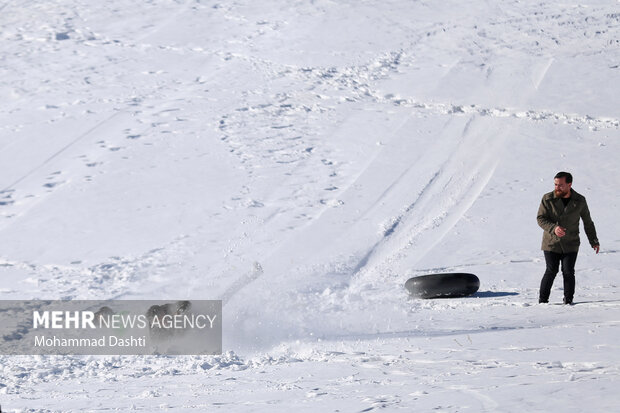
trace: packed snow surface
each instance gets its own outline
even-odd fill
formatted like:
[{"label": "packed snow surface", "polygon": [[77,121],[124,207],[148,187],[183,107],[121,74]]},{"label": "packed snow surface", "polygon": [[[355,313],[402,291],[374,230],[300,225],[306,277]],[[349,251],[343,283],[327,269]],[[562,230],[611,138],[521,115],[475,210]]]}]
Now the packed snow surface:
[{"label": "packed snow surface", "polygon": [[[0,286],[1,299],[223,299],[224,354],[212,356],[0,356],[0,406],[10,412],[125,411],[328,412],[407,411],[614,411],[620,404],[620,249],[618,154],[620,150],[620,3],[614,0],[579,2],[346,0],[286,1],[130,0],[4,0],[0,2]],[[597,256],[584,239],[577,264],[576,306],[562,306],[562,278],[558,276],[548,306],[536,303],[544,264],[535,216],[542,195],[553,189],[553,175],[562,169],[574,173],[574,189],[587,197],[603,248]],[[410,299],[402,285],[411,276],[452,271],[475,273],[482,280],[479,292],[468,298],[437,300]]]}]

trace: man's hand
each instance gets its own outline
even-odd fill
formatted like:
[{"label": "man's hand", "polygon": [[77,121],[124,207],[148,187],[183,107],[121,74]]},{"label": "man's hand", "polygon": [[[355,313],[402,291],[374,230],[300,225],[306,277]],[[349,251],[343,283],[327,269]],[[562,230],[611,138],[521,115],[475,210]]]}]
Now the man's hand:
[{"label": "man's hand", "polygon": [[558,225],[559,226],[556,226],[554,230],[555,234],[556,235],[561,238],[562,237],[566,235],[566,229]]},{"label": "man's hand", "polygon": [[597,254],[598,254],[600,249],[600,245],[596,244],[598,245],[594,245],[593,248],[596,253]]}]

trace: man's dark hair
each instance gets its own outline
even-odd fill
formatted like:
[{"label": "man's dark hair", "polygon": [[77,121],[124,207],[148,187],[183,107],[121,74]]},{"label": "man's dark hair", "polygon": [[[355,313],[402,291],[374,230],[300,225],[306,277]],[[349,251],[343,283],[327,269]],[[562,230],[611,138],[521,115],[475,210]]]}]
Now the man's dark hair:
[{"label": "man's dark hair", "polygon": [[558,172],[554,178],[554,179],[558,179],[565,178],[565,182],[568,183],[572,183],[573,179],[572,174],[568,172]]}]

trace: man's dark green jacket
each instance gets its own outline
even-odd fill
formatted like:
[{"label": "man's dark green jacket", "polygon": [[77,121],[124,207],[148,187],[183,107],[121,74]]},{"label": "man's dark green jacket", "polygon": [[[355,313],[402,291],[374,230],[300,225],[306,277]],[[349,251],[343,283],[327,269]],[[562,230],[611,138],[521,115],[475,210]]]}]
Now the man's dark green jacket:
[{"label": "man's dark green jacket", "polygon": [[[586,198],[575,191],[571,189],[570,203],[565,207],[561,198],[555,196],[555,192],[553,191],[544,195],[538,210],[537,219],[538,225],[544,230],[542,242],[542,250],[560,253],[577,252],[580,244],[579,231],[579,219],[583,220],[585,231],[591,246],[599,245],[594,224],[591,218],[587,203]],[[566,235],[561,238],[556,235],[554,231],[558,225],[566,229]]]}]

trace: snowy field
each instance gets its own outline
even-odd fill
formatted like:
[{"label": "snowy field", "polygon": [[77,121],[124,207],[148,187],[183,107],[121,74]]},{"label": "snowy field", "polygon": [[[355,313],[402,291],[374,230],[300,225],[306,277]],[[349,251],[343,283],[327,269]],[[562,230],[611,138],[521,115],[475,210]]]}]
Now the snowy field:
[{"label": "snowy field", "polygon": [[[223,299],[224,354],[215,356],[0,356],[0,403],[3,412],[135,411],[318,412],[419,411],[469,412],[618,411],[620,404],[620,224],[617,218],[620,141],[620,2],[613,0],[546,2],[523,0],[491,1],[239,0],[233,1],[189,0],[1,0],[0,5],[0,299]],[[543,193],[553,190],[553,175],[562,169],[574,173],[574,189],[586,196],[603,247],[597,256],[583,239],[577,266],[576,306],[562,306],[561,275],[557,277],[548,306],[537,303],[544,262],[540,246],[542,232],[534,218]],[[449,271],[473,272],[482,280],[478,294],[462,299],[422,300],[409,298],[403,285],[410,276]]]}]

